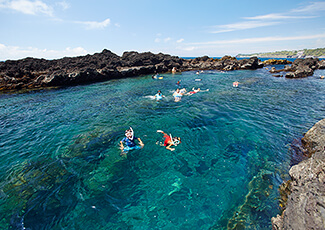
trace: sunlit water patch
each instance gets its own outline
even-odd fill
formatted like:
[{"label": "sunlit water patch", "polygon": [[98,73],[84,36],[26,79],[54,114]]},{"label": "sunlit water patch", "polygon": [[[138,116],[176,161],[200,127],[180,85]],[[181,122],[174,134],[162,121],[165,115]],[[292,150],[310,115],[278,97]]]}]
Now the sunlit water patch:
[{"label": "sunlit water patch", "polygon": [[[84,86],[31,92],[22,94],[0,94],[0,159],[2,163],[0,167],[0,229],[188,229],[233,229],[238,228],[271,229],[270,219],[278,213],[278,187],[288,176],[287,172],[292,162],[291,144],[298,139],[316,122],[324,117],[325,81],[317,77],[325,72],[319,69],[312,78],[298,79],[274,78],[264,69],[253,71],[237,71],[229,72],[207,71],[198,75],[194,72],[173,75],[165,74],[161,80],[154,80],[149,76],[117,80]],[[141,138],[145,145],[143,149],[132,151],[122,157],[118,145],[129,125],[133,127],[136,136]],[[158,129],[182,138],[182,142],[172,153],[159,145],[163,140]],[[175,102],[172,96],[179,79],[181,83],[179,87],[189,90],[193,87],[208,91],[182,97],[181,102]],[[160,89],[166,97],[158,102],[151,98]],[[239,81],[239,88],[232,87],[233,81]]]}]

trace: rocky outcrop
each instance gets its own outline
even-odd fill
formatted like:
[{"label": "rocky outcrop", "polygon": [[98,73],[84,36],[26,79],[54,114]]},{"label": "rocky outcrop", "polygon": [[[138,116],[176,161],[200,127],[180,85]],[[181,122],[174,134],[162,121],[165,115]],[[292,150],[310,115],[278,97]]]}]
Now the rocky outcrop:
[{"label": "rocky outcrop", "polygon": [[0,62],[0,91],[10,90],[31,89],[46,87],[65,86],[75,85],[103,81],[120,78],[131,77],[146,74],[169,72],[174,68],[178,71],[199,70],[207,70],[211,69],[222,70],[253,69],[262,68],[263,66],[257,58],[238,60],[234,57],[226,56],[220,59],[214,59],[206,56],[188,60],[173,56],[161,53],[155,54],[148,52],[141,53],[135,52],[125,52],[121,57],[105,49],[101,53],[71,58],[66,57],[61,59],[53,60],[30,58],[15,61],[9,60],[4,62]]},{"label": "rocky outcrop", "polygon": [[[285,75],[286,78],[302,78],[306,77],[311,76],[313,75],[315,70],[317,69],[321,69],[325,68],[325,62],[316,58],[308,58],[304,59],[297,59],[293,62],[291,66],[286,65],[284,69],[277,70],[273,67],[271,68],[270,73],[288,72]],[[263,62],[264,65],[281,64],[290,64],[289,62],[285,62],[282,60],[268,60]]]},{"label": "rocky outcrop", "polygon": [[260,68],[262,68],[264,65],[255,57],[247,59],[237,60],[236,58],[229,56],[225,56],[220,59],[216,59],[210,58],[207,56],[203,56],[205,57],[201,57],[189,60],[184,60],[183,65],[181,68],[182,71],[195,70],[219,70],[228,71],[244,69],[252,70]]},{"label": "rocky outcrop", "polygon": [[270,65],[283,65],[292,64],[292,62],[287,60],[288,59],[270,59],[266,60],[262,62],[265,66]]},{"label": "rocky outcrop", "polygon": [[30,89],[44,87],[74,85],[95,82],[118,78],[134,76],[141,74],[146,74],[161,71],[166,71],[174,66],[178,67],[182,65],[182,59],[173,56],[162,54],[143,53],[131,52],[125,52],[122,57],[115,54],[110,51],[105,49],[101,53],[71,58],[64,58],[56,60],[51,60],[28,58],[16,61],[10,61],[0,62],[0,90],[9,90]]},{"label": "rocky outcrop", "polygon": [[273,229],[279,230],[284,229],[304,230],[309,229],[325,229],[325,118],[317,123],[306,133],[302,139],[302,143],[306,154],[312,156],[306,160],[301,162],[290,169],[289,173],[291,177],[289,189],[287,196],[287,203],[284,211],[281,216],[273,217],[272,222]]},{"label": "rocky outcrop", "polygon": [[313,75],[314,71],[315,70],[319,68],[319,59],[315,58],[308,58],[304,59],[296,59],[291,66],[291,68],[286,70],[291,72],[289,73],[287,73],[286,76],[288,78],[301,78],[311,76]]}]

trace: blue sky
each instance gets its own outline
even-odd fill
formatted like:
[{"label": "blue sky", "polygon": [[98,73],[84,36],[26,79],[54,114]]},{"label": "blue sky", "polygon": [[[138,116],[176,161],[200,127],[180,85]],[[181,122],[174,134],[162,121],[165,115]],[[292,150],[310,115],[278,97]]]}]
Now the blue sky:
[{"label": "blue sky", "polygon": [[126,51],[152,52],[157,53],[161,52],[182,57],[189,57],[206,55],[213,57],[243,53],[250,53],[325,47],[325,1],[287,0],[234,0],[230,1],[220,0],[185,1],[181,0],[118,0],[94,0],[90,1],[74,0],[0,0],[0,60],[17,59],[28,57],[34,57],[50,59],[68,56],[76,56],[100,52],[105,48],[119,55]]}]

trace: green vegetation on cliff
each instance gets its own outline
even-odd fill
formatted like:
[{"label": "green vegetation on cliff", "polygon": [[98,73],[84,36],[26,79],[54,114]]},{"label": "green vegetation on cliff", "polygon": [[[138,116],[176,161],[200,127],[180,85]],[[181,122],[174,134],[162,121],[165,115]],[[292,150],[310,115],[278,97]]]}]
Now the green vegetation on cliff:
[{"label": "green vegetation on cliff", "polygon": [[287,50],[282,51],[270,52],[262,53],[244,54],[238,54],[237,57],[249,57],[253,56],[262,57],[271,57],[280,58],[295,57],[299,57],[312,56],[316,57],[325,56],[325,48],[319,48],[315,49],[305,49],[297,51],[298,50],[290,51],[285,51]]}]

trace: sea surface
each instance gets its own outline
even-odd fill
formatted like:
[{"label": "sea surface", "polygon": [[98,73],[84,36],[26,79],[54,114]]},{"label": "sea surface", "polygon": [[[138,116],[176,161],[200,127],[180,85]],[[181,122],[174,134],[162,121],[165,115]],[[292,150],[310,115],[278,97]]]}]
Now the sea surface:
[{"label": "sea surface", "polygon": [[[314,76],[300,79],[275,78],[265,68],[256,70],[244,70],[228,72],[206,71],[197,75],[195,71],[178,74],[162,74],[163,79],[155,80],[150,76],[142,76],[87,85],[0,95],[0,229],[122,229],[271,229],[271,217],[280,213],[278,186],[288,178],[289,167],[299,161],[299,140],[314,124],[325,117],[325,80],[320,79],[319,75],[325,75],[325,70],[316,70]],[[142,150],[133,150],[122,156],[118,144],[130,126],[145,145]],[[157,129],[181,138],[181,144],[175,147],[175,151],[170,151],[161,146],[162,136]],[[172,97],[179,79],[181,88],[200,87],[203,91],[190,96],[184,95],[178,103]],[[160,89],[165,96],[161,101],[155,101],[152,97]],[[239,81],[239,87],[231,86],[234,81]]]}]

